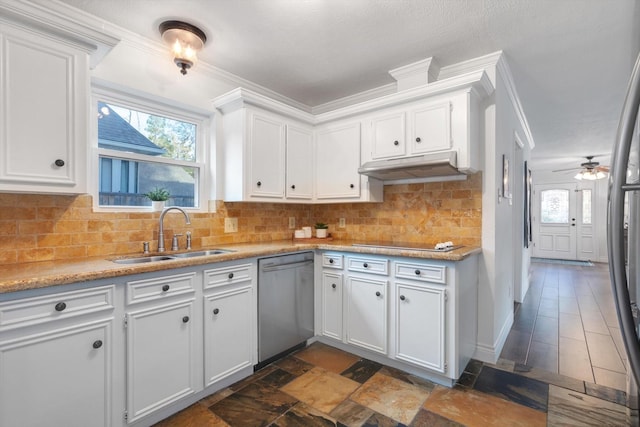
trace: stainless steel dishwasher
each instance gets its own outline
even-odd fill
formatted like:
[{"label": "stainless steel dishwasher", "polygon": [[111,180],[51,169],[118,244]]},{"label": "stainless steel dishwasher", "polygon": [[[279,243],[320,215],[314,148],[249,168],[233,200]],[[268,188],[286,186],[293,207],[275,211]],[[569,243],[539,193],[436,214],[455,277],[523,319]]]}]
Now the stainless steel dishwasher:
[{"label": "stainless steel dishwasher", "polygon": [[312,251],[258,259],[259,272],[258,279],[258,362],[256,370],[291,351],[305,345],[307,339],[314,335],[314,255]]}]

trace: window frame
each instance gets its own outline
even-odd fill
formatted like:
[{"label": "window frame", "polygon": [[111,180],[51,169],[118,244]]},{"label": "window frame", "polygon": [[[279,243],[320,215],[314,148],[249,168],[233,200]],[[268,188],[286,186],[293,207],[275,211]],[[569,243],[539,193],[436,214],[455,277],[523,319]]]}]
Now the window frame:
[{"label": "window frame", "polygon": [[[100,158],[105,157],[126,160],[139,161],[176,166],[183,166],[197,169],[194,193],[197,199],[197,206],[183,208],[192,212],[209,212],[210,188],[215,188],[212,181],[211,165],[209,161],[211,142],[211,126],[213,113],[182,104],[178,102],[138,91],[104,82],[92,81],[90,117],[91,121],[91,151],[90,167],[87,173],[90,187],[90,193],[93,198],[93,210],[97,212],[150,212],[152,206],[126,206],[122,205],[114,206],[100,205],[100,178],[99,174]],[[150,114],[190,123],[196,125],[196,161],[189,161],[158,157],[124,151],[102,148],[98,146],[98,119],[99,112],[97,108],[98,100]]]}]

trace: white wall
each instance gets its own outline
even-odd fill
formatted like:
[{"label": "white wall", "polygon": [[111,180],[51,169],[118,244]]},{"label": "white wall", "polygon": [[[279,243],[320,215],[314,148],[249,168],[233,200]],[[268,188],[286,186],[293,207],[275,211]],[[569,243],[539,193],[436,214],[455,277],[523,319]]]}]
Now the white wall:
[{"label": "white wall", "polygon": [[[517,134],[519,139],[524,143],[521,154],[518,158],[522,161],[529,159],[531,141],[527,140],[527,133],[516,112],[516,107],[512,101],[504,76],[500,72],[495,75],[496,88],[492,105],[488,105],[485,112],[485,169],[483,173],[483,209],[482,244],[483,250],[480,270],[478,296],[479,300],[478,346],[475,358],[485,361],[496,362],[513,322],[514,281],[520,281],[520,288],[524,293],[528,287],[528,273],[530,254],[530,249],[524,248],[523,233],[514,233],[514,222],[518,225],[523,215],[521,201],[513,199],[511,205],[508,200],[499,198],[502,181],[502,160],[503,154],[508,156],[511,162],[509,179],[512,183],[519,178],[524,166],[513,164],[515,156],[514,146]],[[514,271],[520,271],[519,277],[514,277]],[[519,268],[513,270],[516,263]],[[514,251],[515,246],[521,250]]]}]

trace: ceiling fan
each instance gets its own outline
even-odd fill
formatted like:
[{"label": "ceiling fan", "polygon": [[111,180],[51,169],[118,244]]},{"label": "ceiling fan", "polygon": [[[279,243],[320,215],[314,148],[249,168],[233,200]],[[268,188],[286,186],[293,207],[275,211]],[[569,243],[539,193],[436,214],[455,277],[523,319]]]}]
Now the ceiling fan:
[{"label": "ceiling fan", "polygon": [[575,179],[582,180],[582,179],[589,180],[594,180],[603,178],[607,177],[607,173],[609,172],[609,166],[600,166],[599,162],[593,160],[595,156],[586,156],[587,162],[581,163],[579,167],[570,168],[564,169],[554,170],[551,172],[563,172],[567,171],[580,170],[574,177]]}]

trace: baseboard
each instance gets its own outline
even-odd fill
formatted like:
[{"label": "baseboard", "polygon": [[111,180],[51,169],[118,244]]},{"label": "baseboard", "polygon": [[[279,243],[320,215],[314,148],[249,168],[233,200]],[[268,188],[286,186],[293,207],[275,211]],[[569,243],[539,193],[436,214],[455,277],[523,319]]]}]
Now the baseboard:
[{"label": "baseboard", "polygon": [[483,362],[495,364],[499,358],[501,352],[513,324],[514,318],[512,309],[505,320],[498,336],[492,345],[482,344],[484,343],[477,343],[474,355],[474,359],[479,360]]}]

